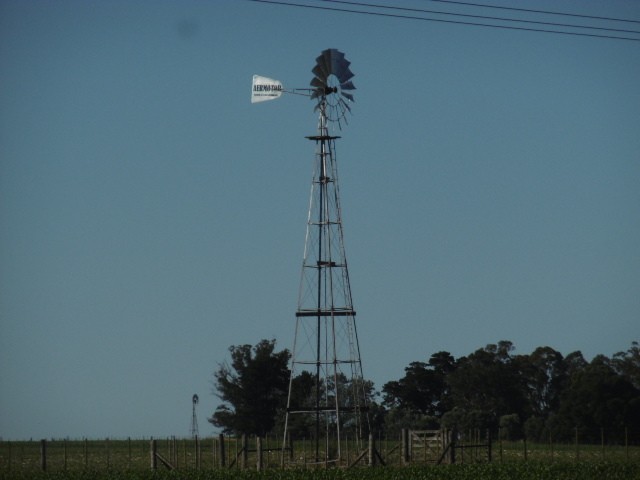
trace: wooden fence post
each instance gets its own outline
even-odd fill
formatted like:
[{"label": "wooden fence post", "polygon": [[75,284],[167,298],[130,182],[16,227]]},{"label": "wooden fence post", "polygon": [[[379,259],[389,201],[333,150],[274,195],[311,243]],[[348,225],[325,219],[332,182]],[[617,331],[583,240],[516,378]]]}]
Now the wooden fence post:
[{"label": "wooden fence post", "polygon": [[220,467],[225,467],[226,465],[225,444],[224,439],[224,435],[220,433],[219,438],[219,449]]},{"label": "wooden fence post", "polygon": [[401,460],[403,466],[407,466],[410,462],[409,451],[409,430],[404,428],[401,431]]},{"label": "wooden fence post", "polygon": [[244,470],[247,468],[248,456],[248,443],[246,434],[242,434],[241,441],[241,469]]},{"label": "wooden fence post", "polygon": [[46,447],[46,441],[45,439],[41,439],[40,446],[40,455],[41,459],[40,463],[42,472],[47,470]]},{"label": "wooden fence post", "polygon": [[456,460],[456,453],[457,431],[454,429],[449,431],[449,464],[455,464]]},{"label": "wooden fence post", "polygon": [[629,452],[628,433],[628,428],[629,427],[625,426],[625,450],[626,460],[629,461]]},{"label": "wooden fence post", "polygon": [[256,452],[257,456],[256,467],[257,471],[262,471],[263,469],[263,457],[262,444],[262,440],[260,436],[256,436]]},{"label": "wooden fence post", "polygon": [[156,457],[157,449],[157,444],[155,439],[150,440],[150,466],[153,471],[157,470],[157,455]]},{"label": "wooden fence post", "polygon": [[369,434],[368,451],[368,465],[371,467],[375,466],[375,446],[373,434]]}]

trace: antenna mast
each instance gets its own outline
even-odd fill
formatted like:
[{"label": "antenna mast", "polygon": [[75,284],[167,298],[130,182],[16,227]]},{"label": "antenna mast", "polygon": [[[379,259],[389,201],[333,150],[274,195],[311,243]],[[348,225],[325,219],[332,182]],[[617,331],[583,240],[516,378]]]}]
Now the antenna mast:
[{"label": "antenna mast", "polygon": [[[335,148],[335,140],[341,137],[329,135],[329,123],[334,122],[340,127],[350,109],[345,99],[353,103],[353,95],[342,91],[355,89],[350,79],[353,75],[343,54],[334,48],[322,52],[313,71],[315,76],[311,83],[314,88],[311,98],[318,101],[316,108],[319,114],[317,135],[306,137],[316,143],[315,166],[312,182],[304,253],[296,319],[295,337],[291,363],[291,375],[287,405],[284,444],[285,449],[288,435],[313,437],[315,452],[315,461],[319,463],[340,463],[342,456],[341,443],[346,435],[361,440],[369,431],[366,387],[363,374],[344,243],[338,183],[338,172]],[[301,396],[299,383],[313,386]]]}]

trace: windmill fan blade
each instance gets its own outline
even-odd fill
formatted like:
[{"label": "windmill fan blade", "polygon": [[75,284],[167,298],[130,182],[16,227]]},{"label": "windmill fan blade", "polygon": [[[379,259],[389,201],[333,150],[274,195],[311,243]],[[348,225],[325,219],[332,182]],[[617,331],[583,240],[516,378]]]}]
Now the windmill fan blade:
[{"label": "windmill fan blade", "polygon": [[350,94],[345,92],[340,92],[342,96],[346,98],[352,102],[355,102],[353,95]]},{"label": "windmill fan blade", "polygon": [[351,81],[347,81],[347,82],[341,84],[340,86],[342,90],[355,90],[356,88],[352,82]]},{"label": "windmill fan blade", "polygon": [[343,113],[345,109],[351,113],[351,107],[342,99],[340,99],[340,102],[339,102],[343,109]]},{"label": "windmill fan blade", "polygon": [[337,50],[333,49],[331,55],[331,72],[335,74],[349,68],[350,62],[346,60],[344,54]]},{"label": "windmill fan blade", "polygon": [[331,65],[330,58],[329,58],[323,53],[317,59],[318,65],[322,74],[321,78],[326,79],[331,73]]},{"label": "windmill fan blade", "polygon": [[327,86],[326,82],[322,80],[317,77],[314,77],[311,82],[310,85],[317,88],[323,88]]},{"label": "windmill fan blade", "polygon": [[345,83],[351,79],[355,75],[348,69],[344,70],[337,73],[334,73],[341,83]]},{"label": "windmill fan blade", "polygon": [[335,49],[327,49],[322,52],[322,56],[323,62],[326,67],[327,74],[330,74],[334,72],[334,61],[335,63],[334,57],[336,57],[339,52]]},{"label": "windmill fan blade", "polygon": [[321,57],[318,57],[316,66],[312,69],[312,72],[317,78],[326,80],[329,74],[322,67],[319,62],[320,62]]},{"label": "windmill fan blade", "polygon": [[345,59],[342,59],[334,63],[332,73],[343,83],[345,82],[354,76],[349,68],[350,62]]}]

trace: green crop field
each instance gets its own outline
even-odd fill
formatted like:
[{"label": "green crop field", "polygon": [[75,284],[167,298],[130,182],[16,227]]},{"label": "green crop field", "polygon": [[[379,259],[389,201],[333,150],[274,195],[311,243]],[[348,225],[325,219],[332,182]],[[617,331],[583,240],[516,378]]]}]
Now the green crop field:
[{"label": "green crop field", "polygon": [[[295,468],[280,469],[281,458],[276,439],[264,443],[266,448],[272,450],[263,452],[265,471],[256,471],[256,452],[250,451],[246,462],[247,468],[242,471],[239,453],[240,442],[233,438],[225,439],[225,459],[222,463],[216,438],[199,440],[169,439],[157,441],[157,452],[177,469],[169,471],[159,462],[155,472],[150,469],[150,440],[50,440],[46,442],[46,471],[42,471],[41,442],[0,442],[0,479],[54,479],[58,480],[121,479],[159,480],[184,479],[226,479],[341,480],[483,480],[529,479],[542,480],[605,480],[640,479],[640,447],[620,445],[530,444],[522,442],[494,442],[492,450],[492,463],[487,463],[487,449],[468,450],[462,455],[458,453],[455,465],[425,465],[416,457],[411,466],[401,467],[397,441],[379,440],[377,447],[388,466],[367,467],[365,460],[353,468],[328,468],[301,463]],[[310,446],[300,442],[296,448],[296,458],[311,458],[311,452],[304,452]],[[355,446],[351,446],[348,453],[353,460],[358,452]]]},{"label": "green crop field", "polygon": [[521,463],[449,465],[426,467],[399,467],[314,470],[270,470],[259,472],[252,470],[191,470],[174,472],[122,471],[115,470],[44,473],[40,472],[4,473],[1,478],[14,479],[73,480],[103,480],[118,479],[141,480],[224,480],[249,480],[270,479],[293,480],[476,480],[530,480],[627,480],[640,479],[640,465],[636,463],[616,462],[589,462],[567,463],[525,462]]}]

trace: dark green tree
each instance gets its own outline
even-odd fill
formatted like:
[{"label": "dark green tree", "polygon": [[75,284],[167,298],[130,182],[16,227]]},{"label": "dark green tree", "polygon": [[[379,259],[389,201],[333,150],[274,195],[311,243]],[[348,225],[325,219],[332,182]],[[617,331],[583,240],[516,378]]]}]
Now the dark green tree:
[{"label": "dark green tree", "polygon": [[457,368],[447,376],[447,382],[451,389],[451,398],[456,411],[455,418],[471,422],[466,427],[483,428],[488,427],[497,428],[499,419],[503,415],[517,414],[521,418],[525,417],[526,407],[526,401],[522,378],[519,374],[517,366],[510,353],[514,348],[511,342],[501,341],[497,345],[491,344],[465,357],[460,358],[457,363]]},{"label": "dark green tree", "polygon": [[262,340],[256,345],[239,345],[230,347],[231,364],[223,363],[214,374],[214,386],[216,394],[224,403],[218,407],[209,420],[212,424],[223,429],[224,433],[245,434],[264,436],[271,431],[276,423],[276,413],[286,405],[289,377],[288,363],[290,356],[289,350],[275,351],[276,340]]},{"label": "dark green tree", "polygon": [[583,439],[597,441],[600,435],[601,427],[611,432],[623,432],[625,427],[636,429],[640,426],[640,391],[626,378],[616,372],[612,365],[612,361],[603,355],[598,355],[584,368],[572,375],[570,383],[562,396],[556,421],[559,429],[558,433],[570,438],[576,426],[579,430]]},{"label": "dark green tree", "polygon": [[525,392],[528,402],[529,413],[533,416],[545,419],[553,412],[558,410],[561,394],[568,384],[567,366],[561,353],[550,347],[538,347],[529,355],[518,356],[514,359],[520,372],[525,388]]},{"label": "dark green tree", "polygon": [[449,352],[438,352],[432,355],[428,363],[420,362],[412,362],[405,370],[405,376],[399,380],[386,383],[383,387],[384,405],[390,408],[397,408],[424,416],[440,416],[448,409],[449,389],[446,379],[447,375],[455,370],[456,363],[454,358]]},{"label": "dark green tree", "polygon": [[640,389],[640,345],[637,341],[633,341],[630,348],[625,352],[619,352],[615,354],[612,360],[612,365],[616,370],[620,374],[633,384],[636,388]]}]

